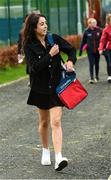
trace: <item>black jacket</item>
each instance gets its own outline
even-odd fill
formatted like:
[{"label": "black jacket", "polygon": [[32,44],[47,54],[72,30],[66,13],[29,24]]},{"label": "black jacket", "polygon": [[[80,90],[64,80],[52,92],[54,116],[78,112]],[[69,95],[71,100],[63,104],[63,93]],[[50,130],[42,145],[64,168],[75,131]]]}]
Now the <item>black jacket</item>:
[{"label": "black jacket", "polygon": [[84,31],[83,36],[80,47],[80,55],[82,53],[82,49],[85,44],[87,44],[87,53],[94,53],[98,52],[98,49],[100,40],[102,33],[102,29],[98,27],[96,27],[92,30],[91,28],[88,28]]},{"label": "black jacket", "polygon": [[[24,48],[24,51],[27,63],[29,68],[31,83],[31,88],[32,90],[37,92],[38,93],[43,93],[45,94],[54,93],[55,91],[56,86],[59,84],[61,76],[61,59],[60,53],[56,55],[52,58],[49,53],[51,46],[48,41],[47,37],[47,35],[45,39],[46,43],[46,48],[41,44],[39,40],[37,40],[37,39],[32,42],[27,44]],[[55,34],[51,35],[53,36],[54,43],[58,44],[59,46],[60,51],[61,51],[67,54],[69,59],[75,64],[76,60],[76,51],[69,43],[59,36]]]}]

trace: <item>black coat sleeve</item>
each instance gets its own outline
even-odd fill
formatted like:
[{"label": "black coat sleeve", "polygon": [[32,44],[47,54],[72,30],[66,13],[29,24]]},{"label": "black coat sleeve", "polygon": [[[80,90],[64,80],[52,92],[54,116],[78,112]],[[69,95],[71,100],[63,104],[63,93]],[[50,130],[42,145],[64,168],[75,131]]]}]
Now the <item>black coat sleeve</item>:
[{"label": "black coat sleeve", "polygon": [[81,41],[80,48],[80,52],[82,53],[83,46],[87,43],[87,35],[86,30],[83,34],[83,37]]},{"label": "black coat sleeve", "polygon": [[39,52],[37,54],[38,49],[37,48],[33,48],[33,46],[29,44],[30,45],[27,45],[24,49],[25,56],[27,65],[28,65],[29,69],[29,73],[34,72],[32,73],[37,73],[44,69],[44,68],[48,67],[48,66],[52,60],[51,55],[48,53],[47,53],[44,55]]},{"label": "black coat sleeve", "polygon": [[55,43],[59,45],[59,47],[60,51],[65,52],[63,53],[67,54],[68,58],[68,60],[70,60],[75,64],[77,59],[76,56],[76,51],[75,47],[73,47],[65,40],[61,37],[56,34],[53,34],[53,38]]}]

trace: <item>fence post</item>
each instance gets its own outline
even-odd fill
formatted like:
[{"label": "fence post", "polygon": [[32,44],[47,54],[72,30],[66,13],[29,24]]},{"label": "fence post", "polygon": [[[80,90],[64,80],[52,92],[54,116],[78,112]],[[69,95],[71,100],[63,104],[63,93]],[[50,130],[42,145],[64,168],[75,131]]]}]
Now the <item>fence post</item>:
[{"label": "fence post", "polygon": [[77,26],[78,34],[82,34],[82,30],[81,17],[81,12],[80,14],[81,10],[80,5],[80,0],[77,0],[77,17],[78,15],[77,19],[78,23],[77,21]]},{"label": "fence post", "polygon": [[10,17],[11,19],[10,14],[10,0],[7,0],[8,10],[8,45],[11,45],[11,20]]},{"label": "fence post", "polygon": [[59,33],[61,36],[61,29],[60,16],[60,0],[57,0],[57,4],[58,14],[58,27]]},{"label": "fence post", "polygon": [[50,11],[49,4],[49,0],[44,1],[46,2],[46,12],[47,16],[46,14],[48,23],[49,30],[50,28]]},{"label": "fence post", "polygon": [[26,5],[25,0],[23,0],[23,20],[24,18],[27,13]]},{"label": "fence post", "polygon": [[39,10],[39,7],[38,0],[36,0],[36,9]]},{"label": "fence post", "polygon": [[70,34],[70,5],[69,0],[67,0],[67,14],[68,26],[68,34]]},{"label": "fence post", "polygon": [[29,14],[31,11],[31,0],[28,0],[27,5],[27,10]]}]

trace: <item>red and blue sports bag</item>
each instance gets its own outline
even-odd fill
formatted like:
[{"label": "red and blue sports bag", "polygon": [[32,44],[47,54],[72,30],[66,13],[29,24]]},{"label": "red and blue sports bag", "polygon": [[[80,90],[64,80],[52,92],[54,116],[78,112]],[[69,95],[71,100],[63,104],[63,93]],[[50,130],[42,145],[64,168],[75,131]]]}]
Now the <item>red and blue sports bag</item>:
[{"label": "red and blue sports bag", "polygon": [[75,107],[87,97],[88,93],[81,83],[77,78],[76,80],[76,76],[75,72],[69,73],[65,71],[65,76],[62,77],[59,85],[57,86],[56,91],[56,92],[58,96],[65,106],[69,109],[73,109]]}]

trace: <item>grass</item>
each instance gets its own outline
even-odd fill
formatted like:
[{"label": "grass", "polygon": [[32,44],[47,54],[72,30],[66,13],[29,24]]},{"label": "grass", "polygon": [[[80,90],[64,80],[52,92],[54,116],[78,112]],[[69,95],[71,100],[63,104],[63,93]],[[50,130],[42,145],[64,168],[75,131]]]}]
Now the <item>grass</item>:
[{"label": "grass", "polygon": [[12,81],[16,80],[22,77],[26,76],[26,66],[23,64],[21,64],[16,67],[8,67],[5,69],[0,69],[0,84],[6,83]]}]

